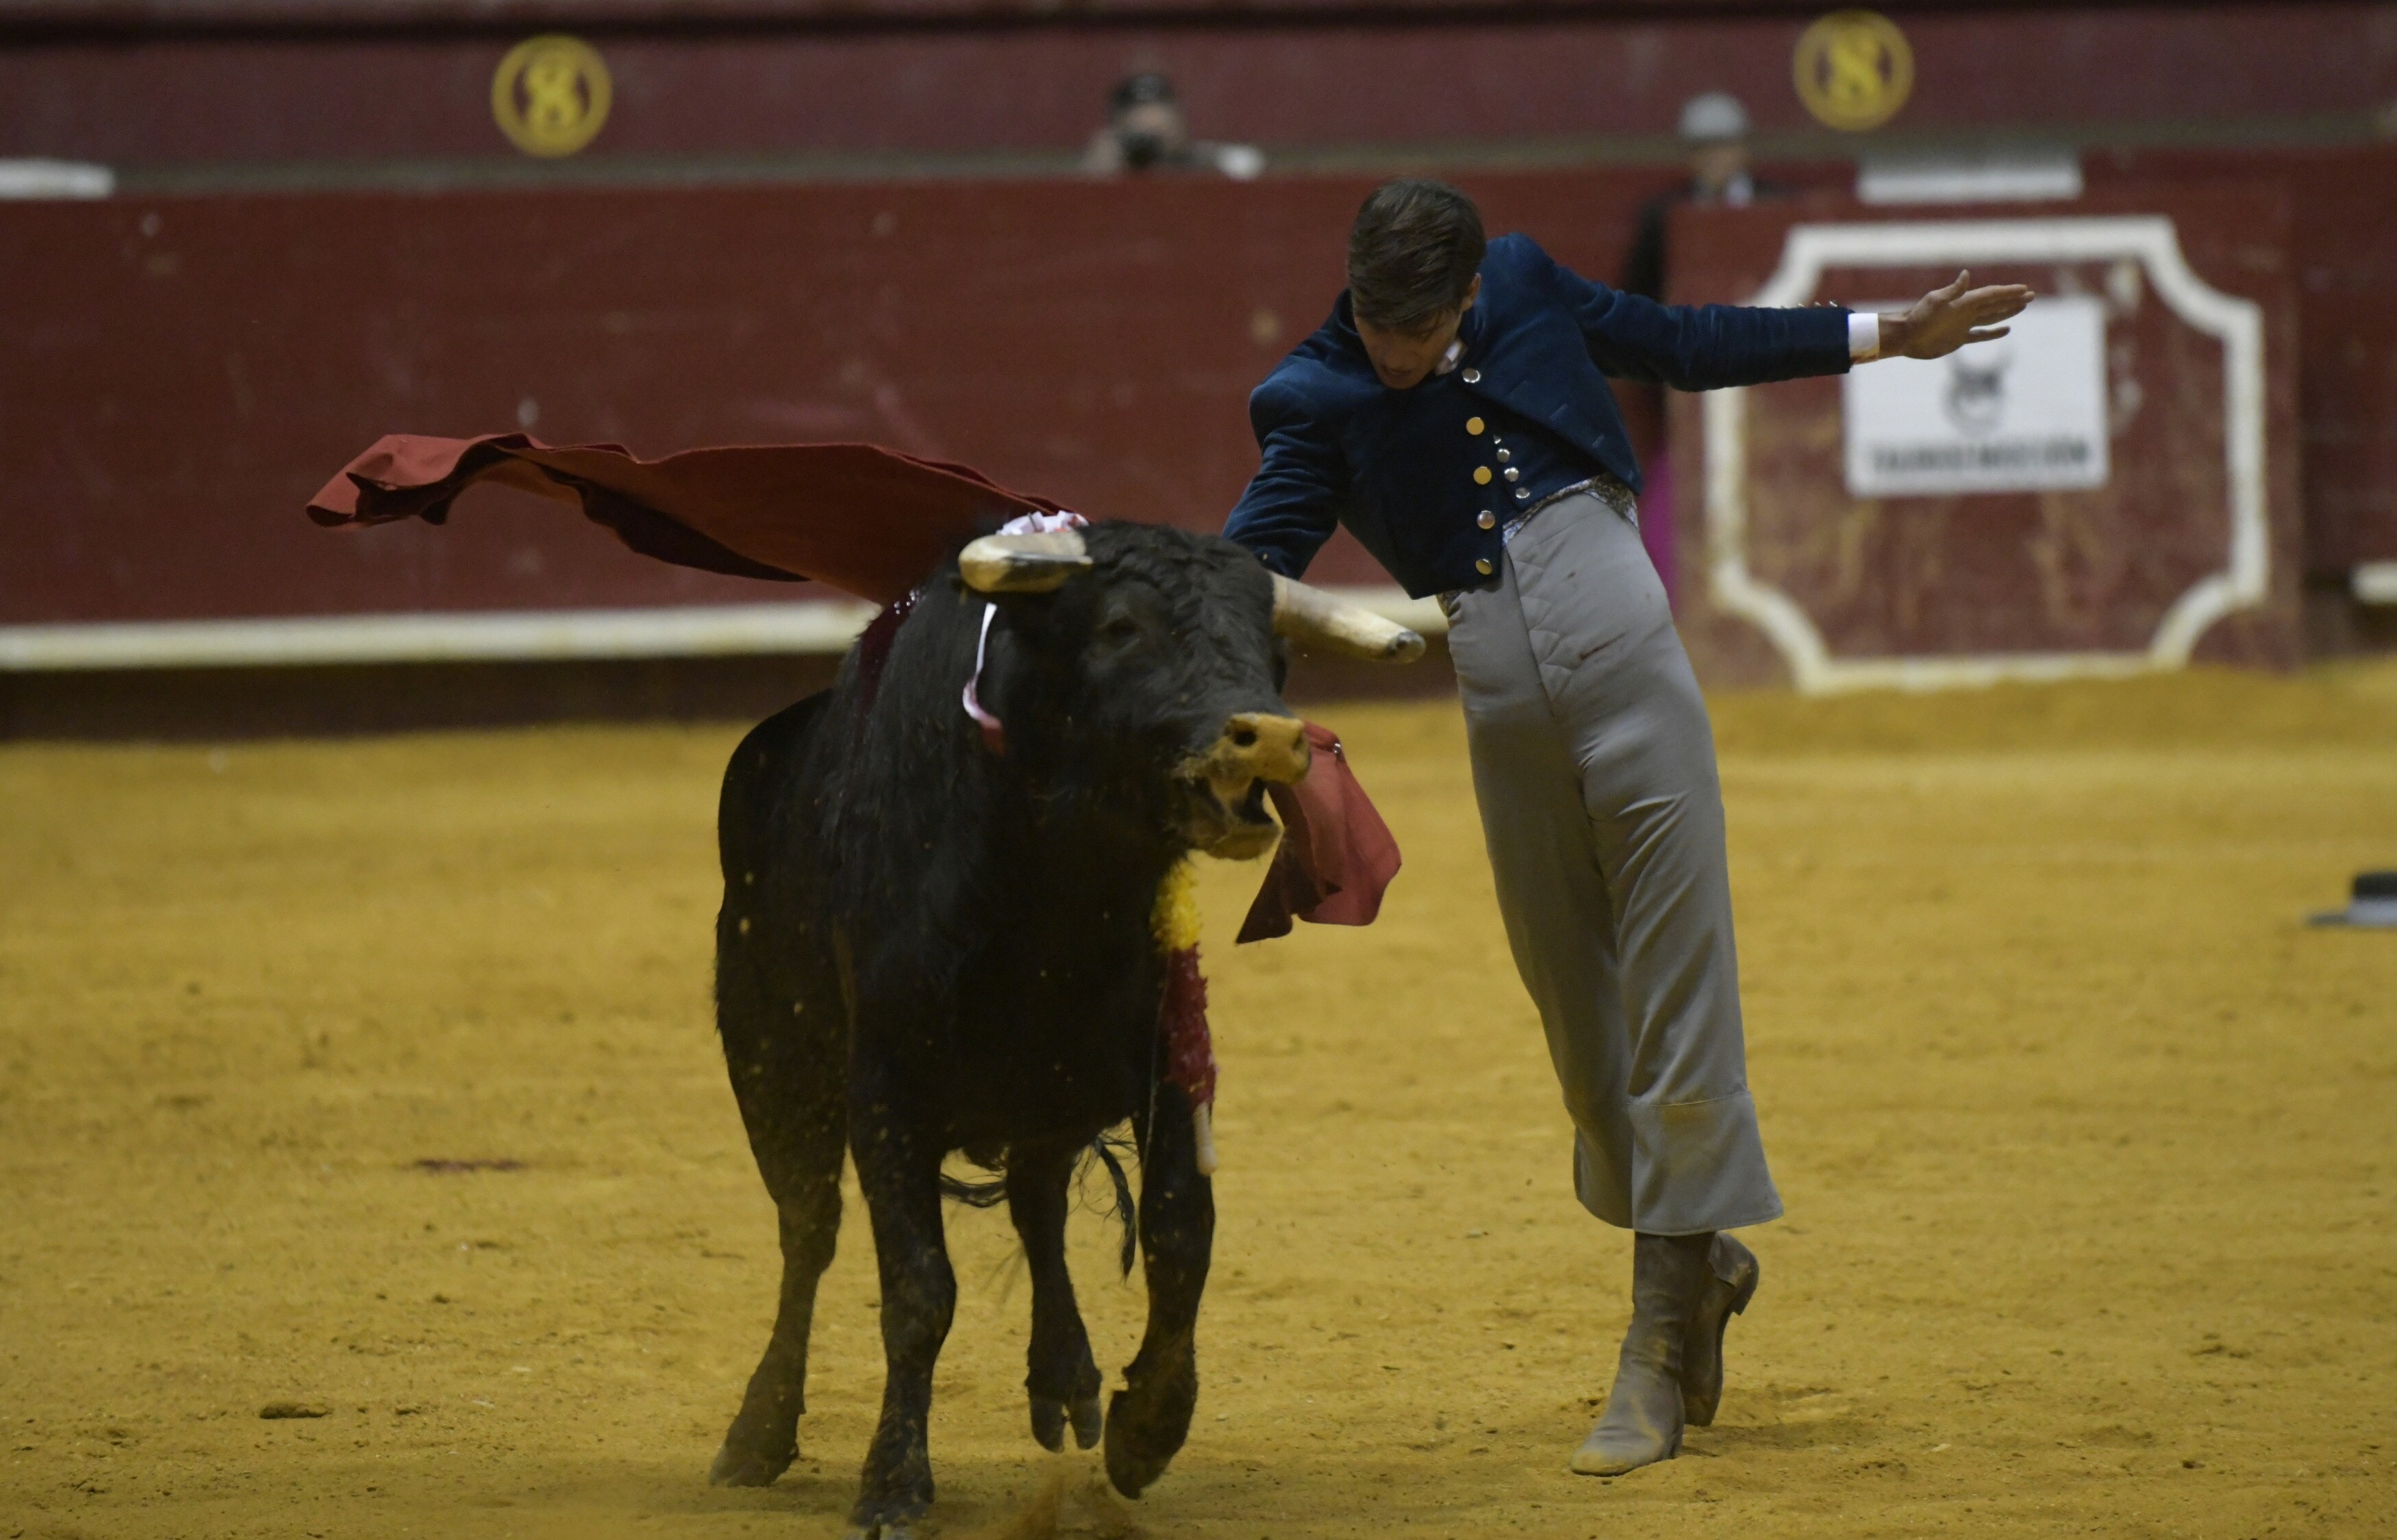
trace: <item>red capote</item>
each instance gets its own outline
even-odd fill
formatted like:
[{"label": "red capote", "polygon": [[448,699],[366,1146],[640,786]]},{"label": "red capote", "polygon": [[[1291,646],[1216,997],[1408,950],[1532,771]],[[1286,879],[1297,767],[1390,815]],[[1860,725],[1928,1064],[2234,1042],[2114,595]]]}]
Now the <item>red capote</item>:
[{"label": "red capote", "polygon": [[1027,511],[1058,512],[1059,503],[1003,488],[968,467],[918,459],[866,443],[711,447],[645,462],[616,444],[549,447],[521,433],[462,438],[388,435],[354,460],[310,501],[308,515],[322,526],[371,525],[414,516],[443,524],[456,497],[472,485],[489,482],[582,505],[583,512],[637,552],[676,564],[733,575],[784,582],[812,579],[885,605],[904,596],[951,544]]},{"label": "red capote", "polygon": [[[920,459],[865,443],[705,447],[647,462],[612,444],[551,447],[520,433],[466,438],[387,435],[344,467],[309,502],[308,515],[321,526],[368,526],[414,516],[443,524],[456,497],[472,485],[491,482],[572,503],[636,551],[680,566],[772,581],[814,580],[890,607],[899,604],[950,546],[1023,513],[1063,511],[1055,501],[1007,489],[969,467]],[[1267,788],[1286,832],[1239,935],[1241,942],[1287,934],[1293,916],[1324,924],[1368,925],[1400,862],[1395,840],[1346,766],[1336,734],[1309,723],[1313,757],[1307,775],[1296,785]]]},{"label": "red capote", "polygon": [[1308,771],[1299,783],[1268,786],[1267,793],[1285,829],[1264,883],[1237,939],[1240,944],[1289,934],[1293,915],[1317,923],[1364,926],[1375,919],[1385,891],[1401,865],[1399,845],[1348,767],[1340,740],[1329,729],[1310,722],[1306,727],[1312,751]]}]

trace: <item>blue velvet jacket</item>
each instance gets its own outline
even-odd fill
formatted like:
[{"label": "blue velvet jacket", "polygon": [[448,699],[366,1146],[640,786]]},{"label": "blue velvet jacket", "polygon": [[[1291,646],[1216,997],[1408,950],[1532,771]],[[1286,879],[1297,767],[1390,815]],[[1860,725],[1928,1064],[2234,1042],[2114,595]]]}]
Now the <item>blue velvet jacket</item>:
[{"label": "blue velvet jacket", "polygon": [[[1373,373],[1343,293],[1327,323],[1291,353],[1250,396],[1250,417],[1263,457],[1224,531],[1278,572],[1297,578],[1342,522],[1414,597],[1486,583],[1501,556],[1500,529],[1522,491],[1527,502],[1553,488],[1493,481],[1527,448],[1539,482],[1605,468],[1637,491],[1640,473],[1605,376],[1631,379],[1693,391],[1845,371],[1851,364],[1845,310],[1667,306],[1582,278],[1553,261],[1530,237],[1513,234],[1489,243],[1479,300],[1462,321],[1459,368],[1402,392],[1384,387]],[[1517,447],[1502,457],[1499,442],[1510,428]]]}]

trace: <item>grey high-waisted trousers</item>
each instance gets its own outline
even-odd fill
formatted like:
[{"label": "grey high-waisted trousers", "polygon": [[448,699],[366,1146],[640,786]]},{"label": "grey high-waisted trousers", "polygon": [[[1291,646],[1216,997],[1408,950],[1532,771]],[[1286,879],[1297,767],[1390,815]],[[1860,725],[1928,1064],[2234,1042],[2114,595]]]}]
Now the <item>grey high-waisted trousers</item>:
[{"label": "grey high-waisted trousers", "polygon": [[1709,721],[1660,584],[1632,520],[1595,495],[1578,494],[1538,511],[1507,545],[1500,585],[1454,598],[1450,642],[1464,706],[1475,783],[1505,925],[1520,973],[1539,1011],[1576,1137],[1575,1188],[1582,1204],[1606,1223],[1654,1234],[1686,1235],[1760,1223],[1780,1215],[1747,1081],[1721,797]]}]

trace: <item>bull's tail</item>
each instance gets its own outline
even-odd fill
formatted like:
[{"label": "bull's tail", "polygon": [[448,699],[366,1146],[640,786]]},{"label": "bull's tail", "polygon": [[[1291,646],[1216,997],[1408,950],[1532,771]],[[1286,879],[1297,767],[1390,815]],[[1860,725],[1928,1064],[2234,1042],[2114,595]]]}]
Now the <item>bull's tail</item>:
[{"label": "bull's tail", "polygon": [[944,1170],[939,1180],[944,1197],[976,1209],[989,1209],[997,1206],[1007,1198],[1003,1165],[996,1168],[984,1167],[998,1172],[985,1180],[972,1180]]},{"label": "bull's tail", "polygon": [[[1112,1131],[1101,1133],[1087,1148],[1074,1173],[1078,1184],[1095,1162],[1106,1171],[1112,1190],[1112,1214],[1122,1229],[1118,1265],[1128,1278],[1137,1254],[1137,1206],[1122,1158],[1136,1149],[1131,1138]],[[1002,1154],[995,1158],[976,1161],[991,1176],[977,1180],[944,1171],[939,1179],[944,1197],[979,1210],[996,1207],[1006,1199],[1005,1158]]]},{"label": "bull's tail", "polygon": [[1137,1245],[1137,1207],[1122,1163],[1121,1153],[1134,1150],[1134,1144],[1124,1135],[1104,1132],[1091,1145],[1080,1169],[1086,1170],[1092,1157],[1105,1167],[1112,1183],[1114,1200],[1114,1216],[1122,1227],[1119,1263],[1121,1273],[1128,1278],[1133,1265]]}]

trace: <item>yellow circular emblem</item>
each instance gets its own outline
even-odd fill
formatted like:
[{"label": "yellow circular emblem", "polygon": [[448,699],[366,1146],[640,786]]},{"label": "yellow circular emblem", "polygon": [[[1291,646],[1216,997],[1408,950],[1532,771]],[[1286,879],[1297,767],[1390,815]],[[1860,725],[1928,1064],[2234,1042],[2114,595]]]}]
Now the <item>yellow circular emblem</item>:
[{"label": "yellow circular emblem", "polygon": [[611,81],[603,59],[593,47],[575,37],[553,33],[524,40],[509,50],[491,79],[491,108],[499,127],[521,152],[542,158],[570,155],[587,145],[605,125],[611,100]]},{"label": "yellow circular emblem", "polygon": [[1800,38],[1792,62],[1796,87],[1804,105],[1818,121],[1837,129],[1855,131],[1877,127],[1894,116],[1907,101],[1914,80],[1911,50],[1898,27],[1883,15],[1865,10],[1845,10],[1824,16],[1809,25]]}]

